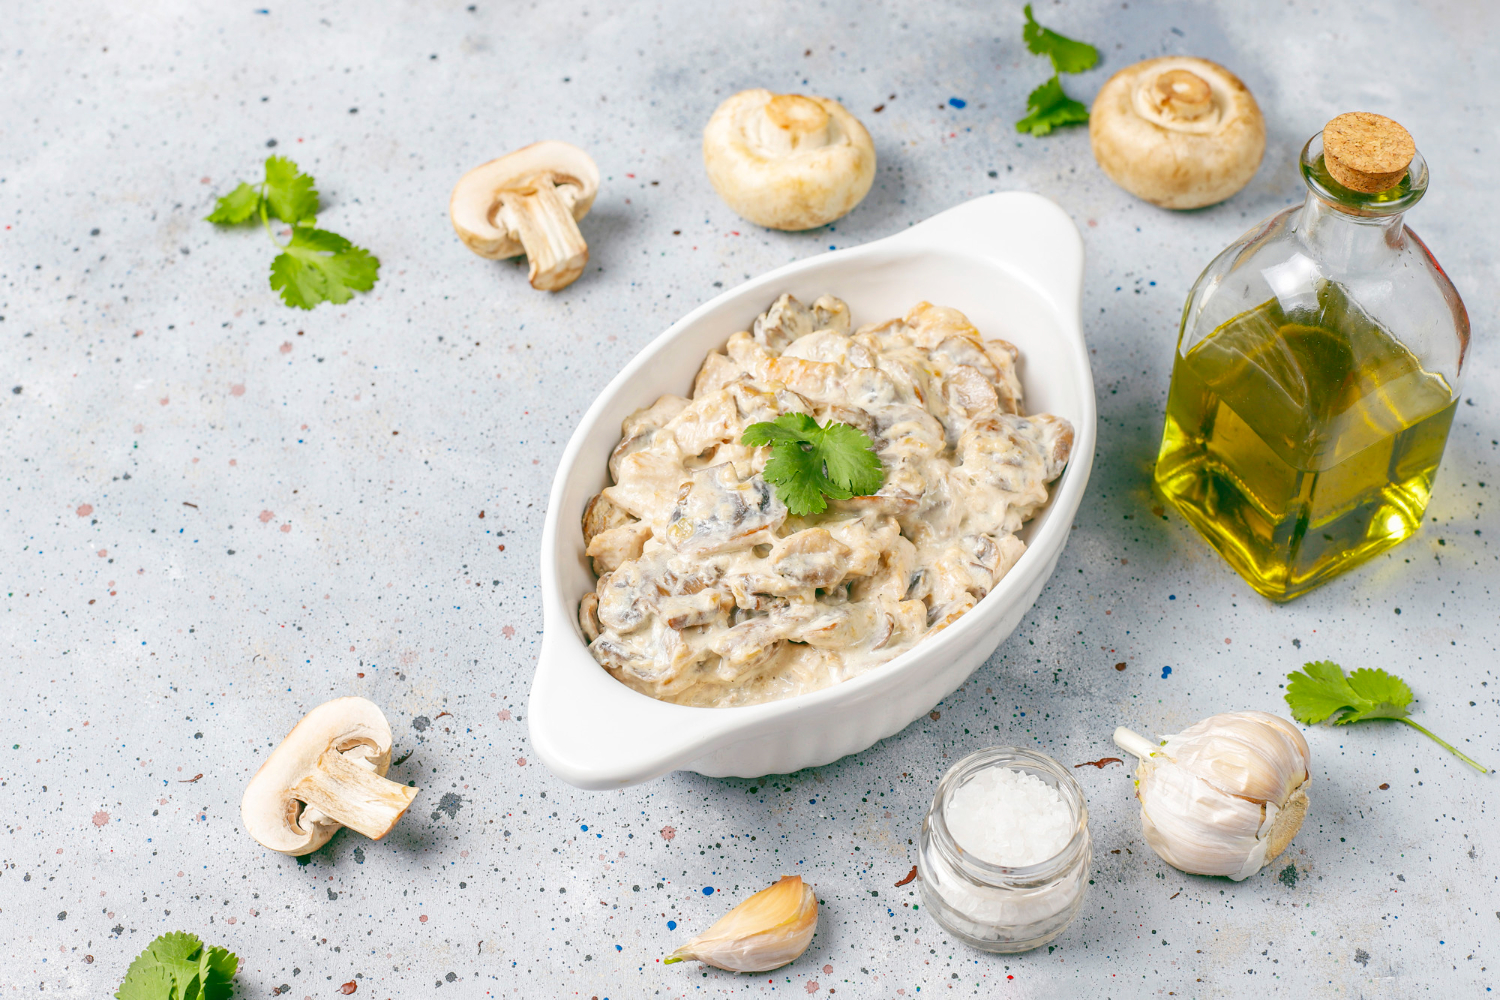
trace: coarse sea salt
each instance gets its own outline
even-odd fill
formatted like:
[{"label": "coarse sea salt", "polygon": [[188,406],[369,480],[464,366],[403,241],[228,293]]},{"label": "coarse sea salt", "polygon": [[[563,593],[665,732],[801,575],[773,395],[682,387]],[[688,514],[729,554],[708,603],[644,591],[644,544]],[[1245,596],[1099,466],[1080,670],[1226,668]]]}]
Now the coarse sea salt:
[{"label": "coarse sea salt", "polygon": [[1056,787],[1032,774],[1009,767],[993,767],[980,771],[953,792],[945,809],[945,821],[954,840],[961,849],[990,864],[1017,867],[1033,865],[1057,856],[1069,842],[1078,827],[1073,812]]},{"label": "coarse sea salt", "polygon": [[947,931],[976,948],[1011,954],[1039,947],[1061,934],[1079,911],[1087,886],[1092,848],[1083,793],[1070,771],[1045,754],[1019,747],[991,747],[973,752],[952,766],[941,780],[921,829],[917,859],[923,909]]}]

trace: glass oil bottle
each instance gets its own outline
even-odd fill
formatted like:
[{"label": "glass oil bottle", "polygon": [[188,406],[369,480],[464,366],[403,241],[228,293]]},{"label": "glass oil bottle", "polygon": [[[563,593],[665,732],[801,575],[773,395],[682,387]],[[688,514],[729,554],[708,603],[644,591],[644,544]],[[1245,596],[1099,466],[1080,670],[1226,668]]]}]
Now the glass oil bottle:
[{"label": "glass oil bottle", "polygon": [[1403,213],[1425,193],[1429,172],[1404,128],[1381,115],[1340,115],[1305,145],[1299,162],[1308,193],[1305,202],[1263,222],[1221,253],[1197,280],[1185,305],[1155,477],[1157,490],[1260,594],[1277,601],[1290,600],[1413,535],[1421,524],[1452,421],[1469,341],[1468,316],[1454,287],[1421,240],[1403,224]]}]

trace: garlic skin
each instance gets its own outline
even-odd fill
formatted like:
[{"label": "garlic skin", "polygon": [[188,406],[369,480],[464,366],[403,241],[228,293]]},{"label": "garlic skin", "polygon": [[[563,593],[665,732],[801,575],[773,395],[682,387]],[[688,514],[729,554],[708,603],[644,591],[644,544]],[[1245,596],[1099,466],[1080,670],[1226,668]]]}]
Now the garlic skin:
[{"label": "garlic skin", "polygon": [[1309,804],[1306,788],[1310,779],[1308,746],[1299,730],[1285,719],[1258,710],[1214,715],[1156,744],[1123,727],[1114,732],[1115,745],[1139,758],[1136,781],[1144,838],[1162,859],[1184,872],[1244,880],[1281,854],[1300,828]]},{"label": "garlic skin", "polygon": [[797,876],[789,876],[744,900],[706,931],[679,948],[664,960],[664,964],[694,960],[731,972],[766,972],[780,967],[797,959],[809,946],[817,926],[818,904],[814,892]]}]

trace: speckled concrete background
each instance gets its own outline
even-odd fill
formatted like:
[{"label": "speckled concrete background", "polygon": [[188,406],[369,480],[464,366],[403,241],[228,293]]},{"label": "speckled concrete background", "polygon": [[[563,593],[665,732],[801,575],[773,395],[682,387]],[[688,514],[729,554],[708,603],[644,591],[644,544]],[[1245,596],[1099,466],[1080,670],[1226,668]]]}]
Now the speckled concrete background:
[{"label": "speckled concrete background", "polygon": [[[1106,755],[1116,723],[1165,733],[1219,709],[1280,707],[1279,679],[1306,658],[1390,666],[1412,682],[1421,721],[1497,766],[1496,613],[1496,369],[1497,7],[1478,3],[1044,3],[1044,22],[1101,45],[1103,66],[1067,84],[1087,101],[1108,74],[1143,56],[1192,52],[1227,63],[1257,94],[1271,123],[1268,156],[1250,188],[1214,210],[1170,215],[1133,200],[1102,178],[1079,128],[1032,140],[1010,127],[1046,64],[1021,49],[1019,3],[722,5],[562,3],[48,4],[8,4],[0,64],[0,447],[6,700],[0,710],[0,980],[4,994],[112,995],[130,959],[158,932],[187,928],[238,953],[243,996],[327,997],[346,981],[378,999],[455,986],[461,996],[984,995],[1025,997],[1482,995],[1498,980],[1495,786],[1407,728],[1380,724],[1307,733],[1315,755],[1314,809],[1286,861],[1241,884],[1181,875],[1144,848],[1124,770],[1083,768],[1097,852],[1085,913],[1051,949],[1001,959],[955,946],[894,884],[914,862],[910,842],[940,771],[969,750],[999,741],[1036,745],[1069,764]],[[609,795],[573,791],[530,759],[524,717],[538,634],[537,537],[554,460],[585,405],[643,343],[716,290],[791,259],[885,235],[971,196],[1003,189],[1036,189],[1063,204],[1084,231],[1089,257],[1083,309],[1102,406],[1094,484],[1053,581],[1015,636],[937,714],[861,755],[818,770],[748,782],[681,774]],[[1148,487],[1180,305],[1209,257],[1252,223],[1300,197],[1295,151],[1335,112],[1384,111],[1408,124],[1432,167],[1431,192],[1411,218],[1467,299],[1477,343],[1429,523],[1418,539],[1289,607],[1273,607],[1247,590],[1177,519],[1154,516]],[[882,158],[875,190],[843,223],[806,235],[764,233],[734,218],[704,182],[698,129],[725,94],[751,85],[836,95],[868,123]],[[249,774],[305,709],[348,692],[383,705],[409,758],[392,775],[423,787],[412,813],[380,844],[344,832],[305,865],[263,850],[240,830],[237,802]],[[531,291],[517,266],[480,261],[458,245],[445,216],[450,185],[468,167],[538,138],[568,138],[593,152],[607,180],[585,230],[594,258],[587,277],[559,296]],[[375,292],[305,314],[283,307],[266,285],[272,249],[259,231],[219,232],[200,218],[274,146],[318,177],[324,222],[381,257]],[[755,978],[658,963],[667,950],[784,872],[811,880],[825,907],[815,945],[791,968]]]}]

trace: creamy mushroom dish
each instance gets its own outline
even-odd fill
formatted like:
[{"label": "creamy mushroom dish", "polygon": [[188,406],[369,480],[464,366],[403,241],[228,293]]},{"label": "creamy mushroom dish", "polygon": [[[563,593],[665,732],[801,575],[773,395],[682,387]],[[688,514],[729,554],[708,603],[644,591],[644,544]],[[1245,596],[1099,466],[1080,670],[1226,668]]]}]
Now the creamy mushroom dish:
[{"label": "creamy mushroom dish", "polygon": [[[1061,474],[1074,439],[1070,422],[1052,415],[1022,416],[1016,348],[1001,340],[984,340],[961,312],[921,302],[904,317],[853,329],[846,303],[825,295],[808,307],[783,294],[752,326],[706,357],[689,398],[667,395],[627,418],[608,466],[613,483],[589,501],[581,525],[599,585],[580,602],[579,621],[594,657],[618,680],[652,697],[689,706],[723,707],[761,703],[825,688],[883,664],[958,619],[990,591],[1025,551],[1015,532],[1049,499],[1046,485]],[[875,495],[831,501],[825,513],[794,517],[761,474],[771,449],[740,444],[746,426],[792,412],[850,425],[866,433],[884,467],[885,483]]]}]

